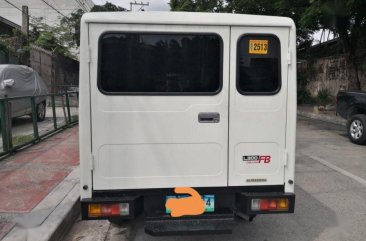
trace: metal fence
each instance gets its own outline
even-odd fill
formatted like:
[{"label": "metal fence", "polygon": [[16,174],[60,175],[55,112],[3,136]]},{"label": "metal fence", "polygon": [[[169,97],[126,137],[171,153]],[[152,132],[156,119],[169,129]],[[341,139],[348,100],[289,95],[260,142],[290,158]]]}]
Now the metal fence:
[{"label": "metal fence", "polygon": [[[0,145],[0,157],[4,156],[25,147],[36,143],[56,132],[68,127],[70,127],[78,123],[78,91],[69,91],[62,93],[50,94],[35,96],[31,96],[13,97],[0,99],[0,123],[2,142]],[[21,101],[25,102],[29,101],[26,105],[30,107],[28,111],[25,110],[24,115],[16,118],[12,118],[12,106]],[[37,102],[41,98],[46,99],[46,107],[45,120],[41,121],[37,121]]]}]

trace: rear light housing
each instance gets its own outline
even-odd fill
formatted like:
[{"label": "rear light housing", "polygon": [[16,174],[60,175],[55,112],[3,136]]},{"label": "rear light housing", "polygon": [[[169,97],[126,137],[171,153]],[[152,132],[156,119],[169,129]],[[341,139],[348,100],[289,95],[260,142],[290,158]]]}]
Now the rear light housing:
[{"label": "rear light housing", "polygon": [[106,203],[100,204],[94,203],[90,203],[88,206],[88,216],[91,217],[110,217],[123,216],[127,216],[130,214],[129,209],[129,203]]},{"label": "rear light housing", "polygon": [[134,218],[142,212],[143,201],[141,196],[130,196],[126,197],[107,197],[109,198],[100,197],[81,199],[81,211],[83,220],[104,219],[108,219],[129,220]]},{"label": "rear light housing", "polygon": [[295,198],[295,194],[291,193],[273,192],[264,192],[262,193],[241,193],[237,195],[236,200],[236,208],[240,213],[250,215],[262,214],[277,213],[294,213]]}]

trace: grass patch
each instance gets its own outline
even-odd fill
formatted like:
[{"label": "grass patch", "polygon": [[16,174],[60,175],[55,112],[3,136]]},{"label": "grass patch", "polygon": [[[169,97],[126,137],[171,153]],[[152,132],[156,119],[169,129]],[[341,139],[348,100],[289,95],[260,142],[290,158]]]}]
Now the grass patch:
[{"label": "grass patch", "polygon": [[71,115],[71,122],[78,121],[78,115]]},{"label": "grass patch", "polygon": [[12,141],[12,143],[14,147],[20,145],[21,145],[28,142],[32,141],[34,138],[33,134],[28,134],[30,135],[23,135],[17,136],[13,136]]},{"label": "grass patch", "polygon": [[331,97],[329,91],[326,89],[322,89],[320,90],[319,90],[317,95],[316,98],[317,103],[324,106],[329,103],[331,102]]}]

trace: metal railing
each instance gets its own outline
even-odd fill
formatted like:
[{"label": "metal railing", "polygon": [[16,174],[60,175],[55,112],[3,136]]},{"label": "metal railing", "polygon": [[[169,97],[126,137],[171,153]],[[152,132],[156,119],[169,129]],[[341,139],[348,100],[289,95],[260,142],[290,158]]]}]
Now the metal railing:
[{"label": "metal railing", "polygon": [[[65,128],[70,127],[78,123],[78,115],[71,115],[71,108],[76,109],[77,113],[78,103],[78,91],[70,91],[62,93],[40,95],[34,96],[27,96],[4,98],[0,99],[0,122],[2,146],[2,151],[0,143],[0,158],[27,146],[34,144],[51,135]],[[26,101],[30,101],[30,105],[31,113],[25,113],[26,116],[30,114],[32,123],[32,130],[30,134],[26,135],[23,142],[18,141],[14,144],[13,140],[14,136],[12,131],[13,127],[12,122],[12,104],[16,103],[16,101]],[[37,117],[37,100],[42,98],[46,99],[46,109],[52,108],[52,122],[49,126],[40,132],[39,125],[44,122],[38,122]],[[58,109],[61,109],[63,114],[62,118],[57,117],[57,113]],[[70,103],[70,98],[76,98],[73,104]],[[50,116],[46,121],[51,121]],[[47,104],[51,104],[49,108]]]}]

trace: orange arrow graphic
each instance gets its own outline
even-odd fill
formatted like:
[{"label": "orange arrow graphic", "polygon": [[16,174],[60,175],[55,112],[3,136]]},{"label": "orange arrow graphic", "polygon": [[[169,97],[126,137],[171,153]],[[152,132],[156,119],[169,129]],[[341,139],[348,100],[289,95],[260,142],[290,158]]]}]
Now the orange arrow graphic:
[{"label": "orange arrow graphic", "polygon": [[174,189],[175,193],[180,194],[187,194],[191,195],[189,197],[179,198],[169,198],[166,203],[165,206],[166,208],[171,210],[171,216],[174,217],[180,217],[186,215],[199,215],[203,213],[204,213],[205,208],[205,204],[201,197],[201,196],[195,189],[188,187],[178,187]]}]

